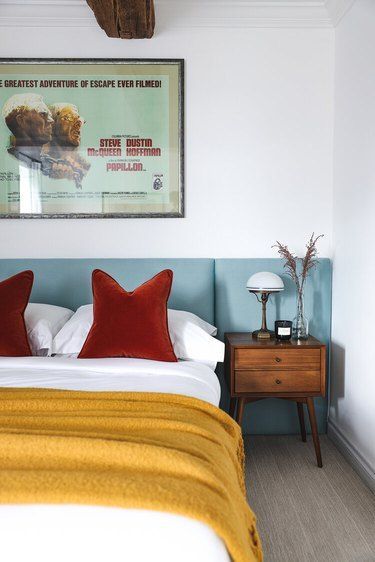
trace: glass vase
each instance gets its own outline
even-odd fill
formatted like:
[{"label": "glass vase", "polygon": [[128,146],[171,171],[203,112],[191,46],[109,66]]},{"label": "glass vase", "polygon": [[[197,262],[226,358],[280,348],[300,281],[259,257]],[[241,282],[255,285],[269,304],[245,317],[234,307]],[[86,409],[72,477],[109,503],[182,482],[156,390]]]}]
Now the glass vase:
[{"label": "glass vase", "polygon": [[304,294],[303,290],[301,291],[297,291],[296,310],[296,315],[293,320],[292,333],[294,339],[304,340],[307,339],[309,334],[308,329],[308,320],[305,315],[304,300]]}]

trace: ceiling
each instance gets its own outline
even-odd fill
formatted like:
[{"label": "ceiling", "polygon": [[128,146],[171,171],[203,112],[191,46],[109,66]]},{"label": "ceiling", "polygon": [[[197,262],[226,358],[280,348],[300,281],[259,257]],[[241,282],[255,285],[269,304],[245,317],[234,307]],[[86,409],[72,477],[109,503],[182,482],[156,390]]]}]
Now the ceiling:
[{"label": "ceiling", "polygon": [[[163,33],[165,29],[178,28],[280,28],[334,28],[356,0],[155,0],[157,22],[156,33]],[[97,25],[94,16],[84,0],[0,0],[0,26],[35,27],[89,27]]]}]

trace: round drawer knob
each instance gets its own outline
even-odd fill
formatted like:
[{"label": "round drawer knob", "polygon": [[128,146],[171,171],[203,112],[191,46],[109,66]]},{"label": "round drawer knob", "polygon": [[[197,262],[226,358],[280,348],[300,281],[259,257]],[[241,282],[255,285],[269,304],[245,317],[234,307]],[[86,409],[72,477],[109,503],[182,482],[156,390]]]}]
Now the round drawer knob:
[{"label": "round drawer knob", "polygon": [[276,356],[275,361],[279,363],[280,362],[282,361],[281,358],[277,357]]},{"label": "round drawer knob", "polygon": [[275,381],[277,385],[278,383],[278,385],[282,383],[283,382],[279,379],[276,379]]}]

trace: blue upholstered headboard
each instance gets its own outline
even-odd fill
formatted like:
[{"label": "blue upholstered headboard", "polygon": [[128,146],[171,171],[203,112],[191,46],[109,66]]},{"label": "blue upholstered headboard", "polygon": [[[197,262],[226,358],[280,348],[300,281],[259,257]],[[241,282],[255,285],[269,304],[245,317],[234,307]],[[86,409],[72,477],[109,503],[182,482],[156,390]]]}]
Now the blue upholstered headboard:
[{"label": "blue upholstered headboard", "polygon": [[[255,298],[246,291],[246,281],[251,274],[260,271],[269,271],[277,273],[283,277],[285,285],[284,293],[272,297],[268,310],[268,319],[270,328],[276,317],[280,319],[292,319],[295,311],[295,293],[292,282],[284,275],[282,261],[278,259],[65,259],[0,259],[0,280],[25,269],[34,270],[35,278],[31,301],[53,304],[75,309],[92,301],[91,284],[91,271],[96,268],[103,269],[117,279],[124,287],[131,290],[161,270],[167,268],[174,270],[174,281],[169,304],[173,308],[191,311],[218,327],[220,338],[227,331],[250,331],[260,327],[260,307]],[[310,332],[329,346],[331,323],[331,264],[329,259],[321,259],[318,268],[313,271],[306,288],[306,312],[310,320]],[[244,423],[245,432],[268,434],[298,433],[299,429],[295,405],[282,400],[263,400],[247,407]],[[327,407],[327,399],[315,401],[320,430],[325,431]],[[228,392],[222,383],[223,392],[222,405],[227,406]],[[218,368],[218,374],[222,379],[222,368]]]},{"label": "blue upholstered headboard", "polygon": [[91,279],[91,272],[97,268],[102,269],[111,275],[128,290],[132,290],[140,284],[167,267],[174,271],[174,279],[169,304],[171,308],[186,310],[199,315],[210,323],[214,323],[214,260],[210,259],[13,259],[0,260],[0,280],[25,269],[31,269],[34,273],[34,284],[30,301],[58,305],[76,310],[80,305],[92,302]]}]

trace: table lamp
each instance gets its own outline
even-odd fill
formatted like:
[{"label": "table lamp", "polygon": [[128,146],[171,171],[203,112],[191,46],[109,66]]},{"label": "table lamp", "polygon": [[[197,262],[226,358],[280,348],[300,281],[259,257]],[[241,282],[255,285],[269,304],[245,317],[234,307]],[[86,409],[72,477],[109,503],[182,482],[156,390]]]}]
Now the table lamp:
[{"label": "table lamp", "polygon": [[253,275],[248,279],[246,287],[248,291],[254,294],[259,302],[262,304],[262,324],[261,329],[257,330],[252,333],[253,337],[259,339],[271,339],[275,333],[267,329],[266,314],[266,307],[268,300],[270,294],[280,292],[284,290],[284,283],[280,276],[270,272],[260,272]]}]

